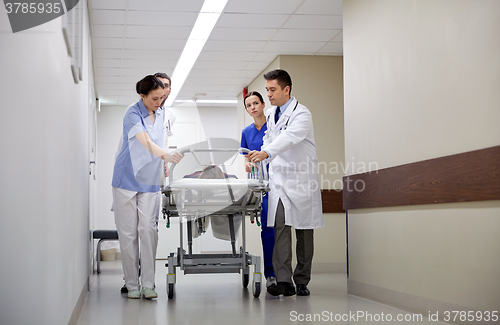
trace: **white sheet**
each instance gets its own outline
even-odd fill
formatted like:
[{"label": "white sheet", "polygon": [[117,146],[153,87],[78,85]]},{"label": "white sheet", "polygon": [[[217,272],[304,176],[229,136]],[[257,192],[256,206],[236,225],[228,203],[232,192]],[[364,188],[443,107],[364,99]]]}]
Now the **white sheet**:
[{"label": "white sheet", "polygon": [[170,184],[170,189],[227,189],[229,184],[233,189],[240,189],[250,187],[258,187],[264,185],[255,179],[197,179],[191,178],[189,179],[182,179],[176,180]]}]

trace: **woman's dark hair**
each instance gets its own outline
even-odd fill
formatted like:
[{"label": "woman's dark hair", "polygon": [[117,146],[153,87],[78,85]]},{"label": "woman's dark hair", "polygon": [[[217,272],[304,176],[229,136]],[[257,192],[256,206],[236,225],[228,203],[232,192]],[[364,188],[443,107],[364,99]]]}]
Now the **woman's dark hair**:
[{"label": "woman's dark hair", "polygon": [[165,85],[156,77],[152,75],[147,75],[147,76],[140,80],[136,85],[136,90],[138,94],[148,95],[150,91],[160,88],[164,89]]},{"label": "woman's dark hair", "polygon": [[290,90],[290,94],[291,94],[292,86],[292,81],[290,75],[284,70],[280,69],[276,69],[269,72],[265,74],[264,75],[265,80],[277,80],[278,85],[283,89],[287,86],[289,86]]},{"label": "woman's dark hair", "polygon": [[252,91],[248,93],[244,98],[244,106],[246,110],[246,99],[251,96],[257,96],[261,102],[262,103],[264,103],[264,100],[262,96],[259,92],[255,91]]}]

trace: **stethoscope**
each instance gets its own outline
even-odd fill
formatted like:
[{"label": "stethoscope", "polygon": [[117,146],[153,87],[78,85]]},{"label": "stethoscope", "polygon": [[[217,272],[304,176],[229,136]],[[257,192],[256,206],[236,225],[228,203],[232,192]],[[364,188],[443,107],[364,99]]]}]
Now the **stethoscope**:
[{"label": "stethoscope", "polygon": [[[295,111],[298,105],[298,101],[297,101],[295,106],[287,120],[284,127],[280,128],[280,131],[286,130],[290,119],[291,118],[291,114]],[[266,122],[268,122],[270,116],[269,115]]]},{"label": "stethoscope", "polygon": [[168,120],[167,134],[169,137],[173,136],[173,132],[171,131],[171,127],[170,120]]}]

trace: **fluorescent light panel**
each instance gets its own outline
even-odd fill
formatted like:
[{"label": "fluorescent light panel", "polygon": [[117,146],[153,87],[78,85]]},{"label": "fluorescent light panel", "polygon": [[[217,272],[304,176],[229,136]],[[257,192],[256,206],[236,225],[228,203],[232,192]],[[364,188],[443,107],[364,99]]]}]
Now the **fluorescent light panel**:
[{"label": "fluorescent light panel", "polygon": [[177,100],[174,102],[181,103],[191,103],[210,104],[236,104],[239,102],[236,100],[195,100],[197,101],[191,100]]},{"label": "fluorescent light panel", "polygon": [[199,14],[178,62],[172,76],[172,86],[171,93],[165,104],[167,106],[171,106],[181,89],[185,81],[196,61],[211,33],[225,6],[228,0],[205,0],[201,10]]}]

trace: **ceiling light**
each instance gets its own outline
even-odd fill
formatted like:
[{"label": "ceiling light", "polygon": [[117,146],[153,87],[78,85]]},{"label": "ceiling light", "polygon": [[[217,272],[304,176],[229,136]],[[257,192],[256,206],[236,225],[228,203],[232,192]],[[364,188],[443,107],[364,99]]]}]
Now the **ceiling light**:
[{"label": "ceiling light", "polygon": [[236,104],[239,102],[236,100],[175,100],[176,103],[191,103],[210,104]]},{"label": "ceiling light", "polygon": [[164,106],[171,106],[181,89],[185,81],[196,61],[211,33],[225,6],[228,0],[205,0],[203,5],[178,62],[174,70],[172,77],[172,86],[171,93]]}]

